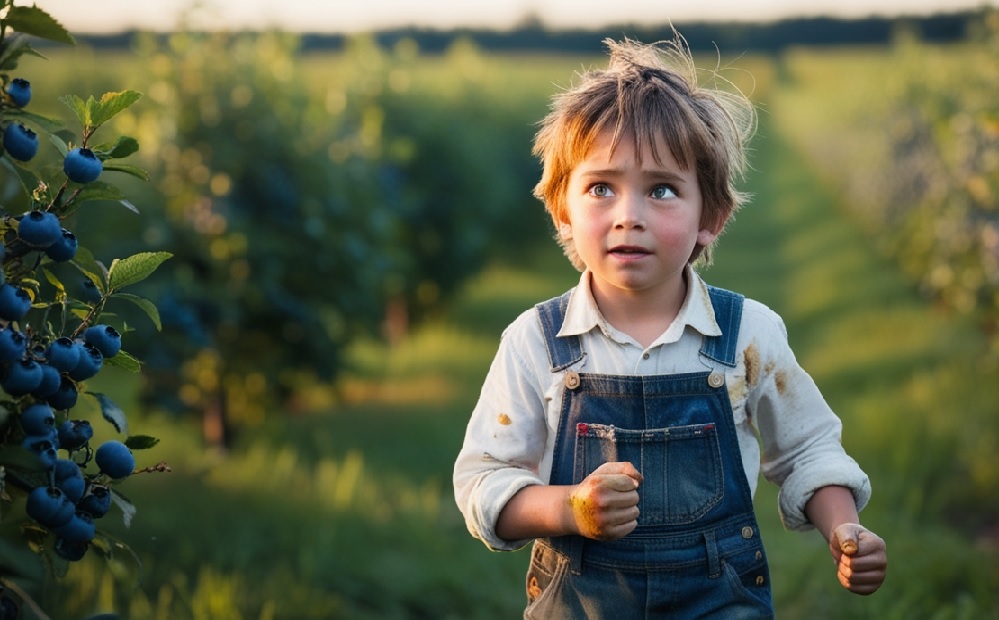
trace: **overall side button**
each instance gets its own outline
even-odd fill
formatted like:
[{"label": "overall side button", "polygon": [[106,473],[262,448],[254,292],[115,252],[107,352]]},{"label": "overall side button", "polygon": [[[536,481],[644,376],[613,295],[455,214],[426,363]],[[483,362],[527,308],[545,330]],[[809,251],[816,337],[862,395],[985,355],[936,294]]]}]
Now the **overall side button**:
[{"label": "overall side button", "polygon": [[725,378],[723,373],[717,372],[711,372],[707,380],[710,387],[717,388],[722,387],[725,383]]},{"label": "overall side button", "polygon": [[574,371],[570,371],[565,374],[564,380],[564,384],[565,388],[572,390],[578,388],[580,384],[580,378],[578,373]]}]

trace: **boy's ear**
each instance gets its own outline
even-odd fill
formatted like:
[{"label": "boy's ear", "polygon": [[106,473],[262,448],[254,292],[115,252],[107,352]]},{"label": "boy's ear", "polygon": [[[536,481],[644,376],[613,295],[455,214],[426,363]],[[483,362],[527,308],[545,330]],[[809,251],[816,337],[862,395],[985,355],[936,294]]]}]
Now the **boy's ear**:
[{"label": "boy's ear", "polygon": [[725,226],[730,214],[726,213],[715,218],[711,221],[702,222],[701,227],[698,233],[697,241],[697,245],[703,247],[708,247],[714,242],[721,233]]},{"label": "boy's ear", "polygon": [[566,222],[561,222],[558,227],[558,231],[559,235],[562,240],[572,240],[572,228],[570,223]]},{"label": "boy's ear", "polygon": [[710,221],[705,221],[701,223],[702,231],[708,231],[713,235],[712,240],[721,234],[731,214],[729,213],[723,213],[714,218]]}]

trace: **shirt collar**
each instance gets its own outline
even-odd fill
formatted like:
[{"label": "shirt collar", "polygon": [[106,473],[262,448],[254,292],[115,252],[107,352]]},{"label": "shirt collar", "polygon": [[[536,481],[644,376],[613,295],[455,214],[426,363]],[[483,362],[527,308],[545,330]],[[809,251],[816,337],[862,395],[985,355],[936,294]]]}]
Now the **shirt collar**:
[{"label": "shirt collar", "polygon": [[[688,284],[687,295],[676,318],[670,326],[652,345],[663,344],[678,341],[688,326],[705,336],[717,336],[722,333],[717,323],[706,284],[689,264],[685,269],[685,274]],[[604,319],[597,306],[590,287],[591,273],[587,270],[582,273],[579,284],[574,290],[570,298],[562,326],[557,336],[569,336],[585,334],[595,328],[599,328],[610,337],[620,333]]]}]

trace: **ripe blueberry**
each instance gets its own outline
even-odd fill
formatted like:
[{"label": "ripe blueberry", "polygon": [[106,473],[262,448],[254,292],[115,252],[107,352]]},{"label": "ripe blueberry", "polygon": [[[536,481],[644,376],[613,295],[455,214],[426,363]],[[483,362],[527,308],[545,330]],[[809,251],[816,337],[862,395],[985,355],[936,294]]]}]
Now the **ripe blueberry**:
[{"label": "ripe blueberry", "polygon": [[19,237],[28,245],[37,248],[47,248],[59,240],[63,231],[59,220],[54,213],[35,209],[24,214],[20,219],[18,230]]},{"label": "ripe blueberry", "polygon": [[74,562],[81,560],[84,556],[88,548],[89,542],[74,542],[60,537],[55,541],[54,549],[57,555],[66,560]]},{"label": "ripe blueberry", "polygon": [[61,374],[57,369],[46,363],[39,362],[38,365],[42,372],[42,377],[38,387],[30,392],[31,395],[41,399],[45,399],[54,394],[61,384]]},{"label": "ripe blueberry", "polygon": [[0,382],[0,386],[9,394],[16,397],[28,394],[39,388],[43,378],[41,366],[32,359],[25,359],[12,362],[4,378]]},{"label": "ripe blueberry", "polygon": [[5,595],[0,598],[0,620],[17,620],[21,617],[20,613],[20,609],[17,603],[11,598]]},{"label": "ripe blueberry", "polygon": [[61,372],[68,372],[75,368],[79,361],[82,349],[73,340],[68,337],[63,336],[58,338],[50,344],[46,352],[46,358],[49,364],[57,369]]},{"label": "ripe blueberry", "polygon": [[90,514],[82,511],[76,511],[69,521],[63,525],[52,528],[52,531],[59,537],[71,543],[87,543],[94,539],[96,531],[94,521]]},{"label": "ripe blueberry", "polygon": [[86,480],[78,465],[74,461],[67,459],[58,459],[54,466],[54,477],[55,485],[75,504],[81,500],[86,489]]},{"label": "ripe blueberry", "polygon": [[26,504],[26,511],[28,515],[42,525],[51,528],[66,524],[74,515],[75,509],[73,504],[60,489],[53,487],[40,486],[35,488],[29,493]]},{"label": "ripe blueberry", "polygon": [[14,78],[6,89],[6,93],[10,102],[17,107],[24,107],[31,101],[31,87],[30,82],[22,78]]},{"label": "ripe blueberry", "polygon": [[3,138],[3,146],[8,155],[17,160],[22,161],[30,161],[37,153],[39,145],[39,140],[36,133],[22,124],[23,123],[10,123],[4,131]]},{"label": "ripe blueberry", "polygon": [[63,228],[59,239],[45,250],[46,255],[54,261],[59,262],[65,262],[71,260],[75,257],[78,247],[78,241],[75,234]]},{"label": "ripe blueberry", "polygon": [[131,474],[135,467],[135,459],[128,447],[116,440],[107,440],[96,450],[95,461],[102,472],[114,479],[120,479],[125,478]]},{"label": "ripe blueberry", "polygon": [[26,342],[24,336],[11,325],[8,325],[0,330],[0,362],[8,362],[18,360],[22,358],[25,352]]},{"label": "ripe blueberry", "polygon": [[74,382],[66,377],[62,377],[59,388],[51,395],[44,399],[56,410],[67,410],[72,408],[76,405],[78,398],[78,391]]},{"label": "ripe blueberry", "polygon": [[94,304],[96,304],[101,300],[102,294],[100,290],[94,282],[88,278],[85,277],[81,283],[82,290],[80,294],[80,300]]},{"label": "ripe blueberry", "polygon": [[26,435],[42,436],[50,433],[54,427],[55,420],[55,416],[51,407],[44,403],[34,403],[23,410],[20,415],[21,425]]},{"label": "ripe blueberry", "polygon": [[114,328],[108,325],[95,325],[88,328],[84,331],[84,338],[87,343],[91,344],[99,350],[104,358],[112,357],[120,351],[121,347],[121,336]]},{"label": "ripe blueberry", "polygon": [[80,343],[81,349],[80,360],[74,368],[68,373],[69,377],[76,381],[82,381],[94,376],[101,370],[103,363],[103,356],[99,350],[93,345],[86,342]]},{"label": "ripe blueberry", "polygon": [[0,285],[0,318],[9,321],[17,321],[23,318],[31,308],[32,301],[30,296],[27,291],[20,287],[9,283]]},{"label": "ripe blueberry", "polygon": [[83,420],[67,420],[58,427],[58,436],[60,448],[70,451],[76,450],[82,448],[93,437],[94,433],[93,428],[89,421]]},{"label": "ripe blueberry", "polygon": [[88,493],[82,498],[77,506],[78,510],[88,512],[95,519],[105,516],[110,509],[111,503],[111,491],[107,486],[101,485],[91,485]]},{"label": "ripe blueberry", "polygon": [[70,180],[82,184],[91,182],[97,179],[100,175],[103,169],[103,165],[101,161],[89,148],[82,147],[78,147],[71,150],[64,159],[63,170]]},{"label": "ripe blueberry", "polygon": [[37,456],[43,469],[47,470],[53,467],[58,458],[57,451],[58,447],[57,438],[54,436],[28,436],[22,442],[22,447]]}]

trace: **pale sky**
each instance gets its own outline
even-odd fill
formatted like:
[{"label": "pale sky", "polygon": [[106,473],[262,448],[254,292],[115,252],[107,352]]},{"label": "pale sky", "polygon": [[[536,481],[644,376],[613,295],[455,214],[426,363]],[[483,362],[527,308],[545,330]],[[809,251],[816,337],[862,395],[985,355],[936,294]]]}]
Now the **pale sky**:
[{"label": "pale sky", "polygon": [[444,29],[461,26],[502,29],[511,27],[528,15],[536,15],[551,27],[596,28],[607,24],[640,23],[659,24],[697,20],[766,20],[790,17],[825,15],[842,17],[916,15],[995,5],[995,0],[789,0],[371,0],[34,0],[35,4],[49,13],[72,33],[119,31],[124,29],[173,30],[183,18],[190,27],[237,30],[271,28],[295,31],[328,32],[352,32],[410,26]]}]

